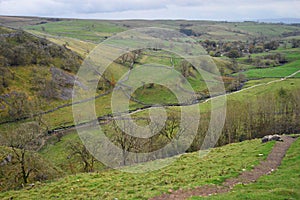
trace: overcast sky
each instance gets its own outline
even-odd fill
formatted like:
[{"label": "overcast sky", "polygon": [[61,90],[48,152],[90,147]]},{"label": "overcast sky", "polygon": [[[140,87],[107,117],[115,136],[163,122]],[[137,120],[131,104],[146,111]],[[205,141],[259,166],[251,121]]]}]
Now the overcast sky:
[{"label": "overcast sky", "polygon": [[191,19],[230,20],[270,19],[279,18],[300,18],[300,0],[150,0],[63,0],[0,0],[0,15],[36,16],[53,17],[91,18],[106,19]]}]

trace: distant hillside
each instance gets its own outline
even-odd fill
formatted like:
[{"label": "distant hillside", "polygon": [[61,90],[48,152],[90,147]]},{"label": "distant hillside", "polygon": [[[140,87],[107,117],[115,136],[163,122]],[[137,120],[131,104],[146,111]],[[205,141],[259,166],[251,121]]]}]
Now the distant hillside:
[{"label": "distant hillside", "polygon": [[100,20],[72,20],[68,19],[55,22],[51,22],[43,24],[31,25],[27,26],[24,24],[23,28],[26,30],[37,31],[43,34],[47,33],[48,34],[61,37],[61,36],[80,39],[80,40],[91,41],[97,43],[101,42],[104,39],[116,33],[129,29],[148,27],[158,27],[174,29],[179,31],[189,36],[203,40],[204,39],[217,40],[236,41],[240,40],[244,41],[254,39],[258,37],[276,37],[280,38],[285,34],[300,31],[300,27],[297,27],[286,24],[281,24],[250,22],[226,22],[204,21],[171,20],[112,20],[108,21]]},{"label": "distant hillside", "polygon": [[[234,22],[220,21],[186,20],[99,20],[77,19],[49,18],[27,17],[16,17],[0,16],[0,24],[11,27],[17,28],[21,28],[32,31],[36,31],[43,35],[48,34],[57,37],[67,37],[98,43],[116,33],[129,29],[147,27],[158,27],[169,28],[177,30],[188,35],[199,39],[222,40],[238,41],[239,40],[245,41],[259,37],[267,37],[270,39],[274,39],[274,37],[286,37],[283,35],[296,33],[300,31],[300,27],[291,26],[290,23],[299,23],[299,19],[288,18],[276,19],[265,19],[243,22]],[[276,23],[280,23],[282,22],[286,24],[273,24]]]},{"label": "distant hillside", "polygon": [[0,16],[0,25],[3,26],[15,28],[20,28],[24,26],[25,25],[31,25],[42,24],[50,22],[60,21],[62,19],[54,18],[47,18],[37,17],[13,16]]},{"label": "distant hillside", "polygon": [[300,23],[300,18],[278,18],[276,19],[258,19],[257,21],[261,22],[270,23],[280,23],[291,24]]}]

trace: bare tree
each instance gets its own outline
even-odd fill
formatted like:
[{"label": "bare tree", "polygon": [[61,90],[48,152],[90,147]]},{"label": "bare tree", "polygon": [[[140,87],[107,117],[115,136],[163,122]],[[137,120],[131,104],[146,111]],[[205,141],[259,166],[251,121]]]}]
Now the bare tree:
[{"label": "bare tree", "polygon": [[[155,145],[161,148],[162,147],[170,143],[172,144],[170,150],[167,150],[170,152],[166,152],[165,151],[166,155],[162,155],[162,157],[166,157],[175,155],[179,153],[180,152],[179,148],[180,144],[177,141],[181,134],[185,132],[186,130],[186,126],[182,124],[181,125],[177,115],[173,113],[168,116],[168,118],[163,127],[159,132],[159,137],[156,137],[155,143],[157,143]],[[156,131],[159,130],[159,124],[157,123],[153,125],[158,127],[152,129]]]},{"label": "bare tree", "polygon": [[21,92],[15,92],[15,91],[10,94],[11,96],[10,100],[9,105],[8,113],[11,118],[15,120],[20,119],[26,117],[28,117],[30,108],[28,97],[25,93]]},{"label": "bare tree", "polygon": [[186,79],[189,75],[189,70],[190,64],[185,60],[183,60],[180,65],[181,65],[181,70],[182,74]]},{"label": "bare tree", "polygon": [[3,140],[2,140],[5,146],[11,147],[13,151],[13,155],[17,160],[19,167],[19,173],[22,177],[24,185],[28,183],[28,178],[32,172],[36,171],[37,169],[35,164],[34,159],[31,158],[32,154],[31,152],[37,148],[40,144],[40,137],[42,132],[39,124],[35,122],[29,122],[21,125],[15,130],[8,132],[2,134]]},{"label": "bare tree", "polygon": [[96,160],[93,155],[91,155],[89,151],[83,143],[79,141],[75,141],[77,142],[70,142],[68,146],[70,153],[69,157],[68,155],[68,159],[69,159],[74,156],[76,156],[80,161],[83,165],[83,171],[86,172],[93,172],[94,170],[94,164]]},{"label": "bare tree", "polygon": [[128,133],[132,133],[134,132],[134,128],[133,125],[127,122],[126,119],[118,119],[121,123],[121,129],[120,129],[115,120],[112,124],[112,127],[114,131],[113,135],[112,136],[112,141],[116,143],[122,150],[122,163],[120,163],[124,166],[127,165],[127,161],[129,153],[135,151],[135,152],[139,151],[142,147],[143,146],[141,142],[143,140],[139,140],[139,138],[134,137],[128,134]]}]

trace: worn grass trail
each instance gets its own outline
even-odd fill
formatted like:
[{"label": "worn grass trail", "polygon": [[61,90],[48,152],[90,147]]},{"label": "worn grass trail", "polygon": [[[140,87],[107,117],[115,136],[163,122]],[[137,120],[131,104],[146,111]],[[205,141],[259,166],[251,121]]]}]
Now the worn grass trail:
[{"label": "worn grass trail", "polygon": [[265,161],[263,161],[252,170],[250,171],[246,171],[242,173],[236,178],[231,178],[226,180],[221,186],[213,185],[207,185],[199,187],[189,190],[179,190],[171,192],[171,194],[164,194],[157,197],[151,198],[151,200],[165,200],[169,199],[176,200],[181,200],[186,199],[193,196],[208,196],[213,194],[217,194],[229,192],[235,185],[240,184],[248,184],[256,181],[260,177],[264,175],[272,173],[281,163],[282,160],[290,146],[295,140],[294,138],[287,136],[283,137],[283,142],[277,142],[270,153]]}]

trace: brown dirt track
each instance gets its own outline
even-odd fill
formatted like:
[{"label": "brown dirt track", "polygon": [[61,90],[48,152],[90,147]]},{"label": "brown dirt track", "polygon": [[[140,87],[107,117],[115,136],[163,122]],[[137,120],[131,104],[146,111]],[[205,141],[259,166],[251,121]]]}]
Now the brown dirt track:
[{"label": "brown dirt track", "polygon": [[294,138],[287,136],[282,136],[283,142],[277,142],[274,146],[271,152],[268,156],[266,160],[260,162],[260,164],[250,171],[246,171],[242,173],[237,177],[228,179],[221,185],[217,186],[218,185],[207,185],[196,187],[195,189],[185,190],[181,190],[173,191],[169,194],[163,194],[160,196],[150,198],[150,200],[181,200],[186,199],[192,196],[206,196],[214,194],[223,193],[229,192],[236,184],[248,184],[255,181],[263,175],[269,174],[276,169],[280,165],[282,160],[290,146],[295,140]]}]

